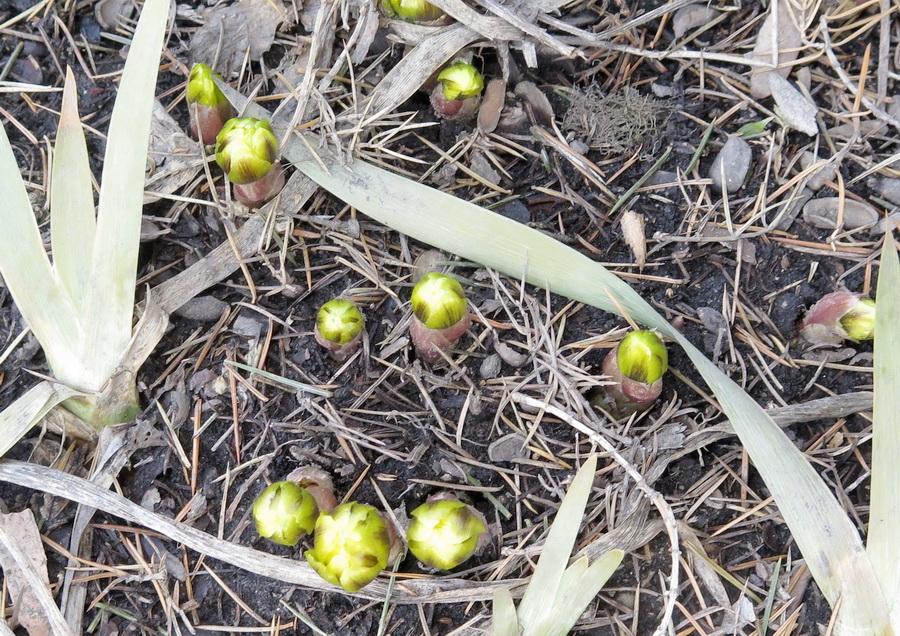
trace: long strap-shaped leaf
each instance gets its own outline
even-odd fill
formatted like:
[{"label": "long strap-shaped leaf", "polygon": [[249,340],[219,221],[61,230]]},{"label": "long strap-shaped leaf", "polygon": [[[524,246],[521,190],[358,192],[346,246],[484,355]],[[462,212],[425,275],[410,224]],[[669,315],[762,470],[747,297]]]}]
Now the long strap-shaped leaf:
[{"label": "long strap-shaped leaf", "polygon": [[99,370],[107,378],[113,372],[132,335],[132,322],[147,153],[159,61],[170,5],[169,0],[147,0],[144,4],[124,69],[110,123],[101,184],[87,318],[90,326],[84,355],[95,357],[91,368]]},{"label": "long strap-shaped leaf", "polygon": [[892,232],[886,234],[879,273],[874,352],[874,410],[872,444],[871,499],[867,549],[877,577],[885,594],[895,629],[900,622],[900,532],[900,471],[898,461],[900,457],[900,396],[900,329],[900,263]]},{"label": "long strap-shaped leaf", "polygon": [[46,352],[50,366],[56,370],[74,369],[73,377],[58,377],[65,382],[77,380],[79,375],[78,344],[81,338],[75,307],[51,265],[43,244],[31,204],[5,130],[0,126],[0,190],[3,200],[0,210],[0,272],[21,313]]},{"label": "long strap-shaped leaf", "polygon": [[88,290],[96,224],[90,167],[85,137],[78,112],[77,85],[71,69],[67,68],[60,119],[55,143],[51,181],[51,238],[54,268],[82,316],[87,300],[84,290]]},{"label": "long strap-shaped leaf", "polygon": [[[302,172],[341,199],[376,220],[411,237],[554,292],[617,314],[620,308],[637,321],[658,330],[682,346],[717,397],[775,499],[819,587],[833,608],[840,600],[837,634],[866,634],[888,636],[892,633],[886,603],[856,528],[808,461],[757,403],[676,330],[624,281],[582,254],[533,229],[445,193],[358,160],[345,165],[324,149],[314,158],[310,149],[318,144],[311,136],[304,142],[296,132],[282,152]],[[255,117],[271,119],[269,113],[223,83],[219,85],[238,110]],[[280,139],[284,131],[278,120],[272,122]]]}]

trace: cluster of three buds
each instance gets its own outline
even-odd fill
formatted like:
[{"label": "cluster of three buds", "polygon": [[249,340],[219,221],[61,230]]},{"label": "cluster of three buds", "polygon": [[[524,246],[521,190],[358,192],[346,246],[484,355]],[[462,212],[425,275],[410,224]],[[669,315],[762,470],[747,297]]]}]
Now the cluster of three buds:
[{"label": "cluster of three buds", "polygon": [[216,84],[214,72],[204,64],[196,64],[190,73],[187,92],[193,134],[205,145],[215,144],[216,161],[233,185],[235,199],[251,208],[259,207],[276,196],[285,184],[284,171],[278,159],[278,143],[268,122],[251,117],[237,117],[233,107]]},{"label": "cluster of three buds", "polygon": [[[256,499],[252,510],[258,534],[282,545],[294,546],[307,534],[313,534],[313,548],[305,552],[306,561],[325,580],[350,592],[359,591],[400,555],[402,548],[393,524],[385,519],[374,507],[356,502],[337,504],[331,486],[331,480],[320,471],[308,471],[301,481],[282,481],[271,484]],[[468,559],[486,542],[487,530],[485,519],[476,509],[443,492],[413,510],[407,533],[408,548],[420,561],[431,567],[448,570],[456,567]]]}]

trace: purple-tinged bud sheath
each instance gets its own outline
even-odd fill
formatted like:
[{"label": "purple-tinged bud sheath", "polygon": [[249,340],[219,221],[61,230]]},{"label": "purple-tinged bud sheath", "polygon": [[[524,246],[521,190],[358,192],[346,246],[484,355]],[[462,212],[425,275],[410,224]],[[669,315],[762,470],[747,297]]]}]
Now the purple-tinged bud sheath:
[{"label": "purple-tinged bud sheath", "polygon": [[800,332],[803,338],[813,344],[837,344],[845,340],[857,341],[869,340],[874,337],[876,305],[874,301],[849,292],[833,292],[822,297],[808,312],[801,323]]}]

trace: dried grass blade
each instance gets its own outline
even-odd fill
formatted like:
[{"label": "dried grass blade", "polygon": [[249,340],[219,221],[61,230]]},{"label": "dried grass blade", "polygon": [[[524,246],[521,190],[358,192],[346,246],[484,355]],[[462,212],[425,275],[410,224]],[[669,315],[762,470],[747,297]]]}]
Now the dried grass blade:
[{"label": "dried grass blade", "polygon": [[75,396],[77,392],[66,387],[43,381],[30,389],[0,413],[0,458],[13,446],[54,407],[70,397]]}]

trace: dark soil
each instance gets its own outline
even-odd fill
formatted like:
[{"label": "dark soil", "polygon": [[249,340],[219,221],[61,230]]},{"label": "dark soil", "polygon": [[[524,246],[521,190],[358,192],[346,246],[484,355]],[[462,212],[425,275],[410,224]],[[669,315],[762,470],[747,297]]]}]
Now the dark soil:
[{"label": "dark soil", "polygon": [[[592,446],[550,415],[540,422],[526,460],[496,464],[488,458],[489,443],[535,421],[504,399],[513,386],[542,399],[551,377],[528,362],[485,377],[481,366],[494,350],[479,320],[456,347],[454,368],[423,366],[398,329],[408,314],[411,264],[428,246],[400,237],[322,192],[294,214],[293,233],[283,232],[285,269],[275,242],[247,265],[255,295],[240,271],[207,292],[229,308],[198,319],[173,315],[169,332],[139,377],[145,425],[166,432],[158,445],[136,450],[115,486],[125,496],[165,516],[183,519],[194,493],[202,495],[188,522],[199,530],[264,551],[301,560],[306,545],[281,547],[256,536],[248,511],[257,493],[301,464],[316,464],[333,475],[338,496],[408,512],[444,485],[477,483],[483,490],[467,494],[492,525],[492,542],[453,576],[471,580],[528,577],[533,567],[521,555],[500,566],[509,553],[533,545],[543,534],[526,530],[550,522],[574,467]],[[864,234],[840,242],[860,253],[826,252],[827,231],[796,221],[787,231],[751,232],[741,241],[687,238],[691,213],[725,228],[721,197],[704,184],[641,190],[625,207],[643,216],[650,254],[645,268],[638,269],[609,202],[573,165],[529,135],[508,136],[531,153],[504,154],[503,196],[458,172],[449,190],[543,230],[630,277],[626,279],[670,320],[684,321],[684,333],[764,406],[777,406],[860,390],[872,384],[867,368],[870,344],[852,344],[843,365],[796,364],[809,346],[797,340],[796,322],[817,298],[840,287],[874,296],[873,242]],[[216,633],[311,633],[287,608],[297,608],[326,634],[449,635],[480,613],[490,614],[489,604],[389,605],[382,624],[384,603],[286,585],[212,560],[99,511],[81,575],[89,578],[85,625],[102,634]],[[653,83],[673,88],[667,116],[650,137],[618,152],[588,151],[585,155],[603,170],[613,195],[622,196],[669,146],[673,151],[661,170],[686,171],[708,124],[734,104],[721,98],[722,76],[704,78],[683,60],[654,61],[588,49],[593,61],[561,62],[543,54],[535,70],[513,49],[514,66],[550,98],[558,121],[564,120],[571,91],[591,89],[607,94],[627,85],[647,96]],[[774,563],[801,559],[773,504],[748,521],[743,514],[769,495],[733,437],[672,462],[654,484],[698,537],[711,559],[765,600]],[[80,108],[90,126],[104,130],[115,95],[115,79],[89,79],[53,13],[67,26],[83,54],[89,46],[93,75],[108,76],[122,68],[121,46],[99,36],[91,1],[64,12],[61,4],[2,33],[0,68],[21,43],[7,79],[61,86],[60,68],[69,64],[79,81]],[[565,315],[553,328],[565,346],[626,326],[620,318],[539,290],[502,277],[502,288],[482,270],[460,263],[452,272],[465,279],[470,305],[499,326],[505,343],[528,354],[531,340],[514,327]],[[670,548],[663,533],[629,555],[582,620],[582,634],[651,634],[660,621]],[[695,387],[706,387],[681,350],[672,346],[664,393],[656,406],[637,422],[606,422],[642,472],[667,455],[654,442],[657,433],[676,424],[689,433],[723,421],[723,415]],[[157,285],[227,240],[221,210],[163,201],[146,207],[146,215],[171,231],[143,245],[141,278]],[[0,93],[0,113],[42,220],[47,214],[44,192],[45,139],[54,139],[60,93]],[[793,425],[788,434],[815,458],[836,490],[859,482],[865,469],[847,449],[867,434],[868,420],[852,415],[835,428],[835,418]],[[364,352],[343,369],[316,344],[311,329],[319,305],[349,290],[362,300],[367,322]],[[51,583],[60,580],[67,558],[51,541],[68,549],[75,504],[3,484],[0,502],[9,512],[32,508],[46,539]],[[387,148],[426,163],[394,161],[398,168],[418,176],[440,157],[425,141],[446,151],[472,128],[446,122],[399,136]],[[73,442],[33,431],[7,457],[46,463],[85,477],[91,454]],[[158,95],[186,130],[182,67],[190,63],[186,46],[197,24],[179,14],[168,53],[179,62],[162,67]],[[9,404],[35,382],[27,370],[48,373],[40,348],[30,335],[3,363],[0,406]],[[606,519],[629,490],[619,469],[606,465],[592,497],[584,541],[622,522]],[[745,221],[760,187],[772,193],[779,184],[764,180],[773,127],[755,142],[750,182],[729,201],[735,226]],[[314,400],[251,378],[231,379],[225,360],[255,365],[261,354],[267,371],[296,381],[329,387],[334,397]],[[685,582],[679,600],[697,619],[675,611],[675,632],[689,634],[693,620],[711,632],[723,616],[703,609],[717,603]],[[795,634],[813,634],[830,619],[827,605],[812,583],[786,612],[803,607]],[[749,102],[711,136],[694,177],[703,177],[729,132],[763,117]],[[5,288],[0,291],[0,337],[5,347],[26,327]],[[744,27],[762,9],[748,2],[703,37],[712,43]],[[611,12],[623,23],[642,11],[606,0],[563,12],[566,19]],[[288,46],[281,42],[248,69],[252,78],[287,64]],[[596,374],[613,338],[606,345],[570,361],[587,375]],[[791,131],[778,150],[786,162],[809,144],[807,136]],[[434,576],[409,555],[399,566],[398,585],[411,576]],[[487,77],[501,73],[493,48],[475,49]],[[330,221],[359,220],[362,235],[348,243]],[[400,109],[418,112],[413,122],[434,121],[421,93]],[[649,44],[661,24],[658,20],[631,30],[632,43]],[[704,307],[721,316],[736,307],[738,312],[719,335]],[[158,566],[165,554],[188,572],[181,580]],[[89,146],[98,176],[104,142],[89,133]],[[30,3],[0,2],[1,23]],[[280,37],[292,40],[310,35],[301,25],[283,26]],[[867,487],[856,485],[848,500],[866,511]],[[840,169],[845,184],[865,169],[849,160]],[[359,256],[378,268],[379,286],[363,273]],[[9,115],[42,143],[35,145],[7,120]],[[179,195],[210,200],[206,185]],[[383,64],[387,70],[403,53],[399,45]],[[877,152],[894,153],[893,143],[875,141]],[[847,46],[845,64],[855,69],[853,46]],[[484,492],[514,513],[507,519]],[[725,583],[731,603],[743,592]],[[340,27],[335,47],[350,35]],[[375,62],[375,48],[360,68]],[[700,100],[697,88],[715,92]]]}]

